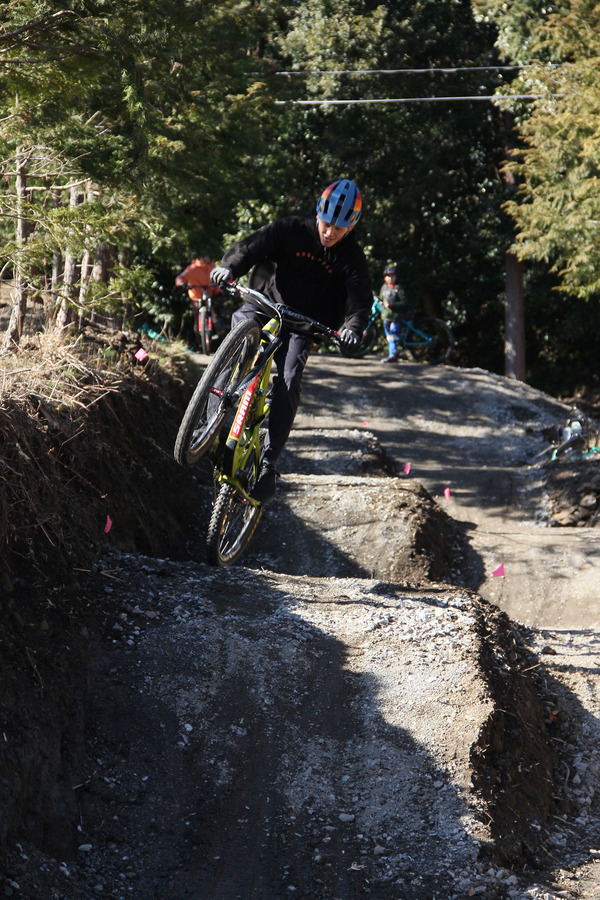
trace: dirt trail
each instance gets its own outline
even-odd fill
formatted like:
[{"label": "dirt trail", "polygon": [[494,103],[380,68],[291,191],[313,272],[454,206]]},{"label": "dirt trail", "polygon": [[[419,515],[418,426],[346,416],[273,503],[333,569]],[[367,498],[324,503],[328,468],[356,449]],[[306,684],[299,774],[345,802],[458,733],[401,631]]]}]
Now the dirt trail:
[{"label": "dirt trail", "polygon": [[[450,367],[423,367],[408,362],[383,370],[378,360],[355,361],[350,369],[345,361],[324,357],[312,371],[299,427],[350,427],[368,429],[378,438],[400,472],[410,462],[410,475],[421,483],[445,512],[466,525],[472,547],[479,557],[479,568],[469,586],[507,612],[510,617],[523,624],[541,628],[582,629],[600,626],[600,530],[596,528],[548,528],[549,512],[543,471],[539,467],[540,455],[549,445],[542,429],[562,421],[570,408],[535,389],[480,370],[462,370]],[[493,577],[493,572],[504,562],[504,578]],[[336,410],[331,417],[321,418],[323,407]]]},{"label": "dirt trail", "polygon": [[[199,554],[200,537],[190,534],[190,562],[153,559],[124,552],[107,552],[81,589],[80,606],[101,609],[106,622],[86,716],[88,745],[72,765],[70,788],[77,801],[77,818],[62,823],[62,832],[11,848],[0,884],[5,895],[38,900],[88,900],[96,896],[125,900],[278,900],[295,896],[313,900],[465,900],[476,895],[491,900],[595,900],[600,894],[600,809],[596,798],[600,777],[600,642],[588,617],[564,628],[577,611],[567,588],[575,553],[582,585],[597,586],[598,545],[593,528],[584,552],[584,529],[547,529],[545,487],[531,463],[546,444],[540,429],[563,418],[564,407],[539,392],[482,372],[401,364],[390,373],[375,362],[315,356],[307,369],[303,405],[283,461],[281,486],[241,566],[222,571],[208,568]],[[201,521],[210,503],[210,489],[199,472],[195,486]],[[485,601],[495,591],[512,618]],[[504,561],[505,577],[497,580],[491,573]]]}]

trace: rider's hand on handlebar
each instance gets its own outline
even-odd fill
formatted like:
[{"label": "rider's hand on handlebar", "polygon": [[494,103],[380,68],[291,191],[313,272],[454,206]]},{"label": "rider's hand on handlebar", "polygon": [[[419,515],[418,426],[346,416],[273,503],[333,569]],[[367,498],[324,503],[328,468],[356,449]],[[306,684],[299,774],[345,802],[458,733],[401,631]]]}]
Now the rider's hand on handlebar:
[{"label": "rider's hand on handlebar", "polygon": [[224,286],[229,282],[233,281],[233,274],[229,268],[220,266],[216,266],[211,270],[210,277],[211,281],[220,286]]},{"label": "rider's hand on handlebar", "polygon": [[347,347],[349,349],[356,347],[360,341],[360,337],[354,332],[347,328],[343,328],[339,334],[340,340],[343,346]]}]

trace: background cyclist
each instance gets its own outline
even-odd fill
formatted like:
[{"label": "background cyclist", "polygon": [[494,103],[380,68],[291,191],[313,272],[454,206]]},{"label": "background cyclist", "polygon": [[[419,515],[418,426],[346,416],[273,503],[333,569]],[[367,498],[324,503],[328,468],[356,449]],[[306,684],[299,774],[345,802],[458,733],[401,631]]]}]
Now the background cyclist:
[{"label": "background cyclist", "polygon": [[221,293],[219,288],[211,283],[210,274],[215,265],[208,255],[201,255],[192,260],[184,270],[176,276],[175,281],[176,286],[188,286],[188,296],[192,302],[193,312],[193,323],[194,333],[199,346],[201,343],[199,333],[199,304],[203,297],[203,291],[205,287],[215,304],[215,315],[219,312],[222,306]]},{"label": "background cyclist", "polygon": [[[283,303],[340,331],[341,340],[352,346],[358,343],[366,325],[372,301],[372,289],[366,258],[352,231],[361,216],[362,201],[360,192],[353,181],[344,178],[329,185],[319,198],[315,212],[308,216],[289,216],[276,220],[232,246],[211,274],[211,279],[220,286],[253,270],[248,284],[274,301]],[[311,347],[310,338],[283,330],[283,342],[274,356],[277,372],[259,477],[252,496],[264,503],[272,499],[276,490],[276,462],[286,443],[299,405],[301,380]],[[244,304],[232,317],[232,327],[243,318],[262,318],[252,304]]]},{"label": "background cyclist", "polygon": [[398,361],[399,339],[403,319],[407,317],[408,303],[404,289],[397,281],[397,267],[393,265],[385,268],[384,273],[384,282],[380,290],[379,297],[382,303],[381,313],[388,347],[388,356],[383,358],[382,363],[392,363]]}]

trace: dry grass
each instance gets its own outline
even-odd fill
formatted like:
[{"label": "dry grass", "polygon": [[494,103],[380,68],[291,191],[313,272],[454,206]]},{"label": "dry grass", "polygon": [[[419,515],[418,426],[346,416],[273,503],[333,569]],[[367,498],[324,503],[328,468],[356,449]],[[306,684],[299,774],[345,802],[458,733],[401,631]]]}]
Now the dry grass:
[{"label": "dry grass", "polygon": [[[149,357],[141,363],[134,357],[141,344],[138,334],[109,331],[98,326],[87,326],[79,336],[47,330],[23,340],[22,345],[0,357],[0,604],[3,588],[21,579],[42,584],[66,578],[74,565],[82,565],[103,540],[129,549],[141,541],[146,552],[170,555],[186,540],[179,522],[191,497],[189,474],[175,465],[171,447],[190,393],[186,379],[186,361],[169,345],[148,346]],[[107,514],[116,523],[108,537],[104,532]]]},{"label": "dry grass", "polygon": [[[124,363],[122,355],[111,351],[110,347],[92,345],[81,335],[74,337],[66,335],[57,328],[51,328],[27,338],[23,343],[0,357],[0,406],[7,401],[25,401],[33,395],[52,406],[62,408],[86,407],[101,396],[119,389],[123,375]],[[127,358],[126,367],[131,369],[131,364]]]}]

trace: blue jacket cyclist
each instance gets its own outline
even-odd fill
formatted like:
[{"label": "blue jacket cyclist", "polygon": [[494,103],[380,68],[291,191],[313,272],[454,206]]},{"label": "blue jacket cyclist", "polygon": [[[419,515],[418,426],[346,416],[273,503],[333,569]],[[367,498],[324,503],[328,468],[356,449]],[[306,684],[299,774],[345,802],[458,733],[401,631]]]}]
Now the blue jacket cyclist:
[{"label": "blue jacket cyclist", "polygon": [[[233,245],[211,273],[211,280],[220,285],[251,272],[249,285],[276,302],[283,303],[339,331],[342,340],[350,345],[358,343],[366,325],[372,301],[372,289],[366,258],[352,231],[361,216],[362,196],[354,182],[346,179],[334,182],[323,192],[318,201],[315,216],[289,216],[275,221]],[[282,334],[283,342],[274,356],[278,376],[273,395],[259,477],[252,493],[258,501],[265,503],[274,497],[276,490],[276,464],[290,433],[299,404],[302,375],[311,349],[310,337],[291,333],[286,329]],[[257,318],[257,309],[247,302],[233,314],[232,327],[243,318]]]}]

